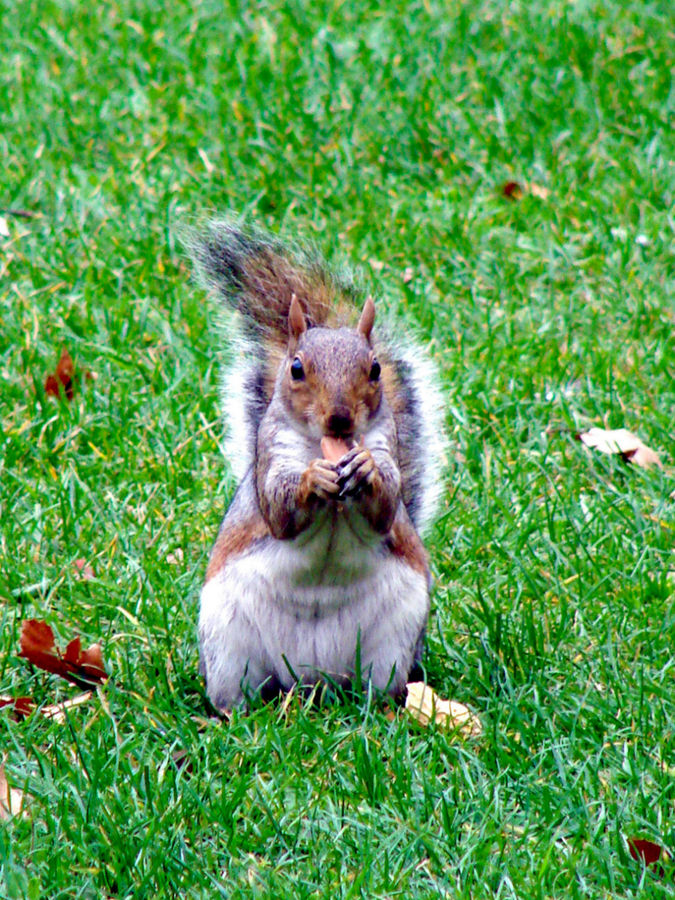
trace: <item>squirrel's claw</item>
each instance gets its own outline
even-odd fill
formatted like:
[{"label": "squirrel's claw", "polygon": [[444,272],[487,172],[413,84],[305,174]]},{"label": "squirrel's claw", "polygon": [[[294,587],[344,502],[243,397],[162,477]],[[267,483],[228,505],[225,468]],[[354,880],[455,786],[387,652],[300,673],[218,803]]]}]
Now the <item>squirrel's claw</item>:
[{"label": "squirrel's claw", "polygon": [[364,447],[357,447],[348,452],[338,464],[337,468],[339,477],[340,497],[353,496],[357,494],[367,485],[372,483],[377,471],[376,463],[370,451]]}]

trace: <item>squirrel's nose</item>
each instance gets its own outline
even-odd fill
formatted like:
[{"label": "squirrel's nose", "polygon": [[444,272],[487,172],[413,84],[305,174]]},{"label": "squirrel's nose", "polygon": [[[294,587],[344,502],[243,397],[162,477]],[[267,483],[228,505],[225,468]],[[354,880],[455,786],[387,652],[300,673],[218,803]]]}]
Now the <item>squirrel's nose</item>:
[{"label": "squirrel's nose", "polygon": [[337,408],[328,420],[328,428],[332,434],[338,436],[350,434],[353,429],[353,422],[351,414],[347,408]]}]

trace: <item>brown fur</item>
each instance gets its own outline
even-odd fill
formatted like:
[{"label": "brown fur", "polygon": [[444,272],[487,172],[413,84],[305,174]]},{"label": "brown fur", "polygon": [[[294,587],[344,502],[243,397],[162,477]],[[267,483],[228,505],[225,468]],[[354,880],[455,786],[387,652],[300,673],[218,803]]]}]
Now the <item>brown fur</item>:
[{"label": "brown fur", "polygon": [[254,228],[238,225],[230,220],[209,222],[203,232],[194,232],[188,237],[196,264],[204,281],[218,292],[231,308],[240,310],[250,329],[270,344],[285,344],[288,333],[288,317],[293,295],[297,298],[309,328],[318,326],[335,327],[355,323],[359,302],[356,298],[359,292],[350,279],[331,273],[318,255],[285,245],[277,239]]},{"label": "brown fur", "polygon": [[306,269],[298,267],[296,263],[277,253],[269,247],[263,247],[257,254],[247,257],[243,285],[249,311],[255,310],[255,318],[265,330],[282,337],[288,333],[288,316],[292,298],[295,294],[310,327],[330,324],[336,319],[333,305],[335,294],[330,285]]},{"label": "brown fur", "polygon": [[402,559],[414,570],[429,577],[428,555],[415,529],[407,517],[399,513],[387,538],[387,544],[394,555]]},{"label": "brown fur", "polygon": [[211,553],[206,573],[205,584],[218,573],[229,559],[242,553],[258,540],[270,535],[270,530],[257,509],[249,517],[230,526],[221,528]]},{"label": "brown fur", "polygon": [[381,367],[380,381],[382,385],[388,403],[396,420],[401,412],[405,403],[405,399],[400,389],[400,381],[393,365],[380,354],[378,357]]}]

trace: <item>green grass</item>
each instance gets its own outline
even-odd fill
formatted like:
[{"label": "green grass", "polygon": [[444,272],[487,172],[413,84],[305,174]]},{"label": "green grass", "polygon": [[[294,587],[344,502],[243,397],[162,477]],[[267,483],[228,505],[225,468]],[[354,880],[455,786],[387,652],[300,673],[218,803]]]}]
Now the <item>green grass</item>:
[{"label": "green grass", "polygon": [[[34,715],[19,724],[0,711],[0,745],[9,779],[31,795],[28,816],[0,824],[0,896],[12,898],[324,897],[593,898],[674,896],[673,865],[660,877],[629,858],[625,839],[643,836],[675,852],[675,516],[673,512],[674,301],[672,8],[665,2],[410,3],[404,11],[373,2],[220,4],[213,2],[3,2],[0,35],[0,207],[29,210],[33,218],[6,217],[11,235],[0,239],[1,454],[0,459],[0,692],[32,696],[42,705],[76,690],[16,658],[21,621],[44,617],[63,643],[75,633],[102,644],[112,679],[63,726]],[[211,210],[247,210],[256,221],[290,237],[315,240],[331,258],[360,266],[391,310],[430,343],[443,372],[451,442],[445,510],[429,541],[436,582],[426,668],[439,693],[470,704],[484,720],[485,736],[468,743],[388,717],[370,696],[319,705],[261,706],[225,725],[209,716],[197,667],[197,597],[212,539],[234,484],[219,454],[218,371],[226,350],[214,310],[194,283],[176,237],[178,225]],[[631,428],[662,454],[664,471],[642,471],[582,449],[569,433],[591,424]],[[77,385],[73,403],[44,396],[43,383],[64,347],[98,379]],[[548,197],[504,198],[500,187],[511,179],[548,189]],[[77,558],[90,562],[96,580],[77,579]]]}]

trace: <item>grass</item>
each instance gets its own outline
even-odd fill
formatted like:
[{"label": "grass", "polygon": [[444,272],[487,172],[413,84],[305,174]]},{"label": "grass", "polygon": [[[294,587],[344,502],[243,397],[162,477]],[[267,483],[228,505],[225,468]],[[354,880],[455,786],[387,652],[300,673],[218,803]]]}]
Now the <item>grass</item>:
[{"label": "grass", "polygon": [[[350,3],[103,2],[19,2],[1,4],[0,207],[30,211],[31,219],[3,214],[11,236],[0,239],[2,450],[0,461],[0,692],[33,696],[40,705],[73,696],[74,689],[16,658],[21,621],[46,618],[63,644],[75,633],[102,643],[112,681],[62,726],[34,715],[19,724],[0,711],[0,743],[9,780],[30,794],[28,815],[0,824],[0,895],[7,898],[322,897],[593,898],[674,896],[672,864],[660,876],[629,857],[627,838],[648,838],[675,852],[675,644],[673,470],[674,348],[672,11],[666,2],[411,3],[399,10],[366,0]],[[176,237],[178,225],[211,210],[233,209],[287,236],[315,240],[331,258],[361,267],[392,313],[429,342],[443,372],[451,442],[445,510],[429,541],[436,582],[426,668],[440,694],[468,703],[481,714],[486,734],[470,743],[387,716],[371,695],[320,704],[262,705],[224,725],[209,716],[197,667],[197,597],[211,543],[234,483],[219,454],[218,371],[226,350],[214,309],[194,284]],[[666,469],[643,471],[583,450],[570,433],[592,424],[631,428],[662,454]],[[63,347],[98,379],[77,384],[72,403],[45,396],[43,386]],[[509,179],[543,189],[510,201],[501,191]],[[90,563],[96,579],[79,579],[75,559]]]}]

